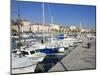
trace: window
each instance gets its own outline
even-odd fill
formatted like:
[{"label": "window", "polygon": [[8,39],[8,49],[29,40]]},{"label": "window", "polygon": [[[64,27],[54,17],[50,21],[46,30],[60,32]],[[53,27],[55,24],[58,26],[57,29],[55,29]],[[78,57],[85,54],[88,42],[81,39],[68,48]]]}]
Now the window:
[{"label": "window", "polygon": [[39,53],[39,50],[36,50],[37,53]]},{"label": "window", "polygon": [[25,55],[29,55],[28,52],[25,52]]},{"label": "window", "polygon": [[29,52],[32,54],[36,53],[35,52],[34,50]]},{"label": "window", "polygon": [[28,52],[23,51],[23,53],[22,51],[23,55],[29,55]]}]

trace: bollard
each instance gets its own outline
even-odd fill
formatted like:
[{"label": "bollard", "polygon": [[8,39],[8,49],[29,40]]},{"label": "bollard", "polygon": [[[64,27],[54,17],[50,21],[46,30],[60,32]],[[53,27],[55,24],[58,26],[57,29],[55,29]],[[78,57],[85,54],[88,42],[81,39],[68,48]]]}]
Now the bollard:
[{"label": "bollard", "polygon": [[87,46],[88,49],[89,47],[90,49],[91,45],[88,41]]}]

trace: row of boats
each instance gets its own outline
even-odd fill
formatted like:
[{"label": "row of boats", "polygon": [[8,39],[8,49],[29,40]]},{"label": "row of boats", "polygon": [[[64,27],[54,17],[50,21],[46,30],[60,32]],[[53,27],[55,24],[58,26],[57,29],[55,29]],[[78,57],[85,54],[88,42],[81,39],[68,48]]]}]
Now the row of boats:
[{"label": "row of boats", "polygon": [[[51,31],[50,34],[40,34],[36,33],[35,35],[31,34],[27,34],[29,35],[23,33],[23,31],[21,32],[22,29],[20,27],[21,24],[20,19],[20,15],[18,17],[19,21],[18,26],[18,30],[19,36],[12,36],[12,39],[18,39],[20,40],[16,40],[15,43],[16,43],[18,47],[15,47],[13,50],[13,47],[11,51],[12,55],[12,61],[11,70],[12,68],[11,73],[14,74],[30,73],[36,72],[35,71],[35,69],[38,63],[43,61],[46,56],[49,55],[55,54],[58,53],[64,53],[65,49],[71,46],[74,46],[75,43],[82,42],[82,40],[78,38],[74,38],[67,36],[63,34],[59,35],[60,36],[55,36],[55,37],[51,35]],[[44,7],[44,3],[42,3],[42,11],[43,15],[42,13],[43,19],[43,27],[45,23]],[[38,40],[36,39],[32,39],[35,37],[42,37],[43,39],[42,41],[41,39],[41,43],[38,38]],[[19,11],[18,9],[18,14],[20,14],[20,1],[19,2],[19,7],[18,5]],[[53,17],[51,14],[52,20],[52,25],[53,23]],[[25,39],[25,38],[29,38],[30,39]],[[50,10],[49,13],[51,13]],[[44,30],[43,32],[45,32]],[[30,38],[31,36],[31,40]],[[21,39],[22,38],[24,39]]]},{"label": "row of boats", "polygon": [[[35,71],[36,65],[39,63],[37,62],[42,62],[47,55],[50,55],[58,53],[64,53],[65,49],[69,47],[70,46],[74,46],[75,43],[81,42],[83,41],[77,38],[72,38],[63,34],[60,35],[56,37],[48,37],[45,41],[45,43],[43,39],[42,42],[33,41],[32,40],[32,37],[30,41],[29,38],[26,42],[32,41],[32,42],[28,43],[28,45],[24,45],[20,47],[20,51],[18,48],[16,48],[12,50],[12,74],[28,73],[33,72]],[[17,40],[16,43],[18,42]]]}]

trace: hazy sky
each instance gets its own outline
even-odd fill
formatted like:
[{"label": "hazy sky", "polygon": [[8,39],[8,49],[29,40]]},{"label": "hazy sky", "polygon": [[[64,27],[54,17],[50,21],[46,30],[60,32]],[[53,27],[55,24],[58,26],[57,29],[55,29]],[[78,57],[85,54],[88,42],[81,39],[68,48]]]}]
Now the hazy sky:
[{"label": "hazy sky", "polygon": [[[45,24],[50,24],[51,22],[51,16],[53,16],[54,20],[53,18],[54,23],[55,23],[66,26],[72,25],[79,26],[80,22],[81,22],[83,27],[87,27],[90,28],[95,27],[95,21],[96,7],[94,6],[90,6],[78,5],[64,4],[48,3],[44,3],[45,8],[44,6],[45,11],[44,9],[45,15]],[[22,19],[23,19],[31,21],[33,23],[42,23],[43,18],[42,15],[42,3],[40,2],[20,2],[20,6],[21,12],[20,10],[21,18]],[[11,9],[11,18],[15,20],[16,19],[18,18],[18,2],[14,0],[12,0]]]}]

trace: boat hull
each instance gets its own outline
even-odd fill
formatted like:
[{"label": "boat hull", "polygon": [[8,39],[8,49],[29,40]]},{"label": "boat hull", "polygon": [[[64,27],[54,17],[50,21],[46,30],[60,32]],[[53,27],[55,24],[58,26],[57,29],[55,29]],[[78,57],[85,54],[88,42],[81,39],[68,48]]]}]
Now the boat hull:
[{"label": "boat hull", "polygon": [[13,68],[12,70],[12,74],[20,74],[31,73],[35,71],[36,65],[35,63],[35,65],[31,65],[26,67],[17,68]]}]

